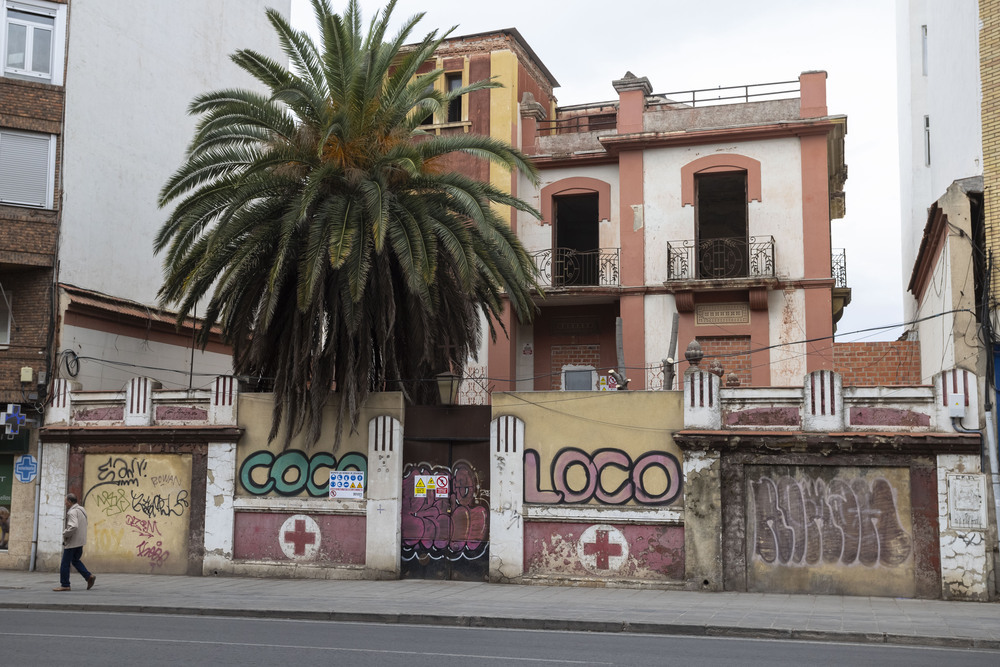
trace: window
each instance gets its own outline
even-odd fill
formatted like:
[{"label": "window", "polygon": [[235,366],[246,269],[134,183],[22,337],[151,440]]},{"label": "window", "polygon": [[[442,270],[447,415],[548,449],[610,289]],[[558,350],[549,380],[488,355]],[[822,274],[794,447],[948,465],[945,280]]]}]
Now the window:
[{"label": "window", "polygon": [[41,208],[53,208],[56,140],[55,135],[48,135],[2,130],[0,134],[0,203]]},{"label": "window", "polygon": [[[450,100],[447,112],[447,122],[461,122],[462,118],[462,99],[460,97]],[[462,87],[462,73],[455,73],[453,74],[446,74],[445,79],[446,89],[449,94],[454,92]]]},{"label": "window", "polygon": [[698,278],[712,279],[744,277],[748,275],[748,259],[747,172],[742,171],[710,173],[696,175],[697,206],[696,211],[698,243]]},{"label": "window", "polygon": [[62,85],[62,64],[64,48],[65,6],[41,0],[6,0],[2,6],[3,31],[0,35],[0,52],[3,58],[3,76]]},{"label": "window", "polygon": [[930,166],[931,162],[930,126],[929,120],[929,116],[925,114],[923,123],[924,139],[925,161],[925,166]]},{"label": "window", "polygon": [[597,383],[597,376],[596,369],[591,366],[563,366],[563,390],[568,391],[592,391],[596,389]]},{"label": "window", "polygon": [[2,287],[0,287],[0,347],[5,347],[10,344],[11,322],[10,294],[2,291]]}]

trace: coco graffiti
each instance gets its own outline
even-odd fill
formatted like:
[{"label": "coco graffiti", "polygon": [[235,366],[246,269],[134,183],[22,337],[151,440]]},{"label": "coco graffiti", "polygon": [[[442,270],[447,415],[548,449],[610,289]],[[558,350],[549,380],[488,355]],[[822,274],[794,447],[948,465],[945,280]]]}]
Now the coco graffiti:
[{"label": "coco graffiti", "polygon": [[[629,454],[619,449],[605,448],[589,452],[570,446],[559,451],[553,459],[548,480],[552,490],[543,490],[541,486],[538,451],[525,449],[524,477],[525,503],[578,504],[595,500],[600,504],[619,505],[632,501],[645,505],[668,505],[680,496],[683,482],[680,465],[676,457],[665,451],[647,451],[633,461]],[[666,482],[661,492],[647,489],[646,473],[657,470],[665,476]],[[610,469],[625,477],[614,489],[606,489],[602,476]],[[576,469],[582,471],[585,480],[582,488],[573,488],[569,481],[570,472]]]},{"label": "coco graffiti", "polygon": [[[444,558],[450,560],[472,560],[482,557],[488,550],[488,502],[480,485],[478,474],[468,461],[457,461],[450,469],[426,464],[408,464],[403,476],[402,528],[402,560],[406,561],[425,556],[435,560]],[[437,497],[433,491],[423,496],[415,496],[414,485],[416,475],[450,475],[450,488],[448,497]]]},{"label": "coco graffiti", "polygon": [[846,479],[836,478],[828,484],[821,479],[800,479],[785,476],[775,479],[764,477],[751,484],[753,512],[755,558],[770,564],[795,565],[813,565],[821,562],[848,565],[856,563],[870,567],[878,565],[895,568],[907,560],[912,550],[912,541],[900,522],[892,488],[887,480],[878,477],[870,482],[862,478]]},{"label": "coco graffiti", "polygon": [[[313,497],[324,497],[328,495],[329,471],[343,471],[350,470],[367,471],[367,457],[361,453],[353,452],[345,454],[339,461],[329,452],[318,452],[309,457],[302,450],[288,450],[276,455],[268,450],[260,450],[249,455],[240,466],[239,477],[242,487],[250,493],[259,496],[266,495],[272,492],[282,496],[296,496],[304,491]],[[257,482],[254,478],[254,473],[259,468],[267,474],[264,482]],[[321,483],[317,484],[315,478],[320,471],[327,473]]]}]

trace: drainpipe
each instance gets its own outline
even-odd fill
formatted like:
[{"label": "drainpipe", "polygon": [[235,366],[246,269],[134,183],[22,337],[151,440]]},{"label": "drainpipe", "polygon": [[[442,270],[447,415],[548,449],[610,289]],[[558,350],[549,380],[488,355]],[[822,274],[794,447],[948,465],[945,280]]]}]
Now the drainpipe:
[{"label": "drainpipe", "polygon": [[[988,449],[990,465],[990,475],[992,482],[995,516],[995,521],[997,525],[997,535],[1000,536],[1000,464],[998,464],[998,454],[995,427],[993,421],[993,416],[990,410],[985,410],[986,426],[986,432],[988,444],[987,449]],[[998,582],[994,582],[996,587]]]},{"label": "drainpipe", "polygon": [[36,569],[36,564],[38,537],[40,520],[39,516],[40,508],[40,489],[42,474],[42,444],[39,437],[37,442],[38,464],[38,471],[35,483],[34,512],[31,547],[29,565],[29,571],[33,573]]}]

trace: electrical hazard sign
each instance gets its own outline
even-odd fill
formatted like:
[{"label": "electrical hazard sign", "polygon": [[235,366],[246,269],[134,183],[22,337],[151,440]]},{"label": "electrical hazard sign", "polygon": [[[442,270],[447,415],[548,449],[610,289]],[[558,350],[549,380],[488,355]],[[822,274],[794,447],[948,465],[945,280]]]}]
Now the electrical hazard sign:
[{"label": "electrical hazard sign", "polygon": [[414,497],[426,497],[428,493],[433,493],[435,497],[448,497],[450,490],[450,479],[448,475],[442,474],[436,475],[416,475],[414,478]]},{"label": "electrical hazard sign", "polygon": [[361,471],[333,471],[330,473],[329,498],[346,499],[364,499],[364,483],[365,473]]}]

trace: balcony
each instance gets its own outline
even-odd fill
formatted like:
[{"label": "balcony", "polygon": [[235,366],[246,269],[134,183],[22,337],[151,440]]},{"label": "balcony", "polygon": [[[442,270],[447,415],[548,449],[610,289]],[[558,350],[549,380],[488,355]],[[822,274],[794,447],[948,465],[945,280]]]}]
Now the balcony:
[{"label": "balcony", "polygon": [[539,251],[531,254],[539,273],[539,284],[547,288],[586,287],[617,287],[619,283],[619,260],[620,250],[616,248],[581,251],[571,248],[556,248]]},{"label": "balcony", "polygon": [[668,242],[668,281],[711,280],[749,278],[773,278],[775,274],[774,249],[774,236],[706,239],[701,241],[687,240]]}]

